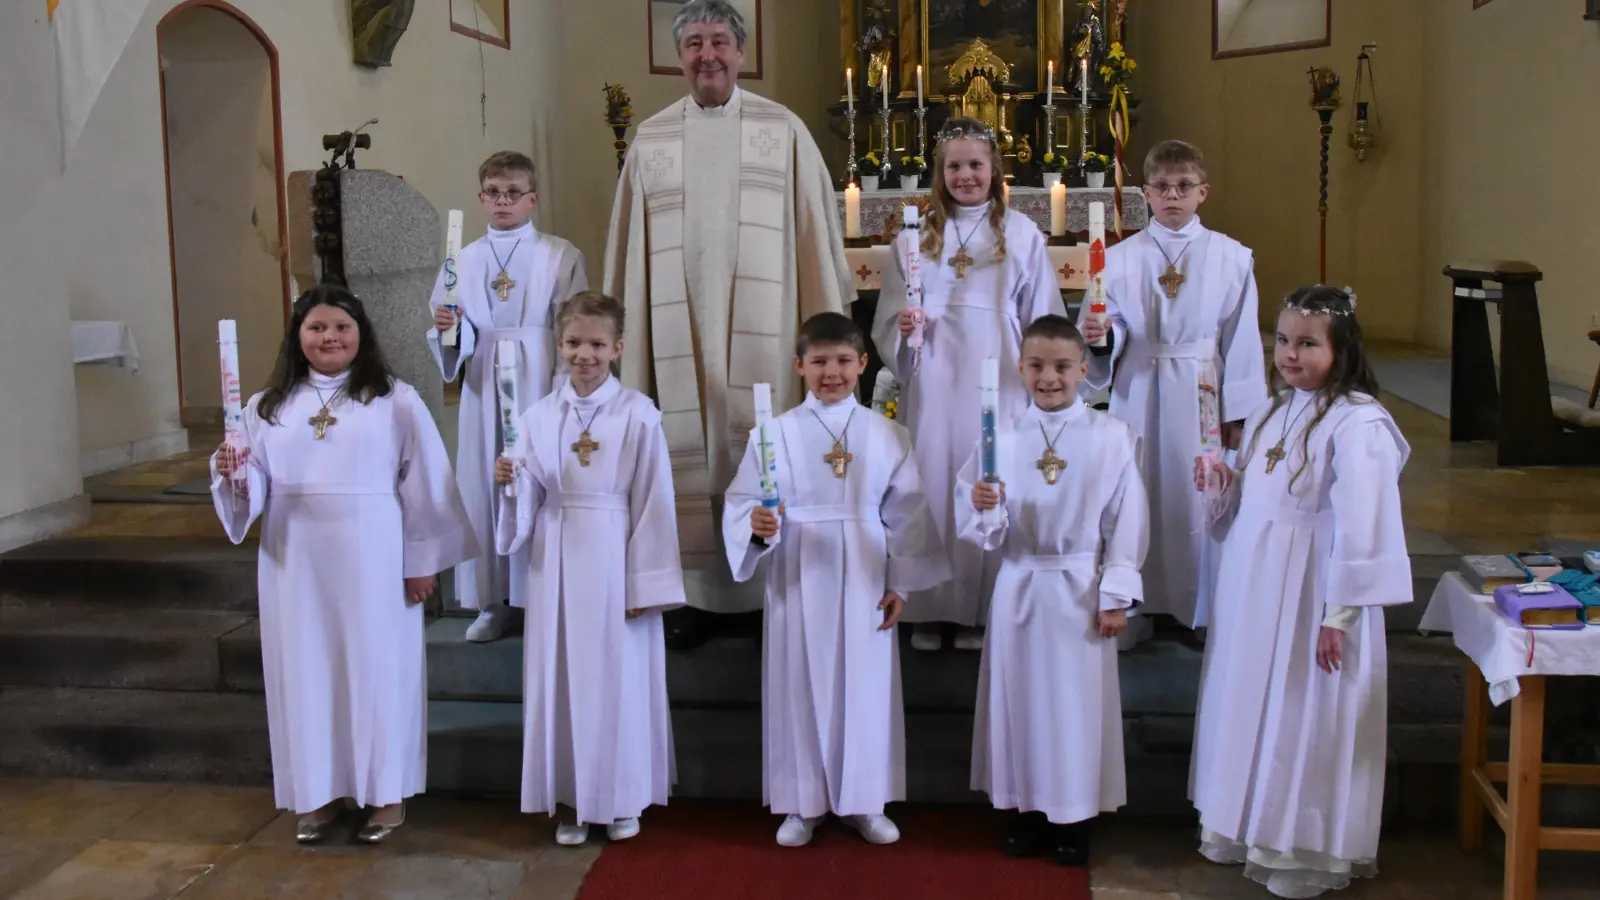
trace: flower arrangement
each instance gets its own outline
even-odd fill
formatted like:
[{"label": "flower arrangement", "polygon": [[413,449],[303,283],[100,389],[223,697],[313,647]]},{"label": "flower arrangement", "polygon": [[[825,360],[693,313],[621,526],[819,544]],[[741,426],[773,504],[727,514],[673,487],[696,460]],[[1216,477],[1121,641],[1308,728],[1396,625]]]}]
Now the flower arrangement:
[{"label": "flower arrangement", "polygon": [[1040,160],[1042,170],[1046,173],[1065,173],[1070,166],[1070,162],[1065,154],[1050,151],[1045,153]]},{"label": "flower arrangement", "polygon": [[1084,172],[1093,173],[1103,173],[1109,168],[1110,162],[1110,157],[1091,151],[1084,154],[1083,166]]},{"label": "flower arrangement", "polygon": [[900,162],[901,167],[900,171],[905,175],[920,175],[928,169],[925,159],[921,156],[902,156]]},{"label": "flower arrangement", "polygon": [[1111,46],[1106,59],[1098,70],[1108,89],[1120,86],[1126,90],[1137,68],[1137,62],[1127,55],[1121,42],[1114,42]]},{"label": "flower arrangement", "polygon": [[875,152],[870,152],[860,157],[858,164],[858,169],[861,175],[870,176],[877,176],[881,174],[882,164],[878,156]]},{"label": "flower arrangement", "polygon": [[632,115],[631,101],[623,85],[607,83],[603,86],[606,97],[606,108],[605,121],[611,125],[625,125],[631,123]]},{"label": "flower arrangement", "polygon": [[898,406],[897,402],[892,400],[884,403],[884,413],[885,417],[891,420],[896,419],[897,415]]}]

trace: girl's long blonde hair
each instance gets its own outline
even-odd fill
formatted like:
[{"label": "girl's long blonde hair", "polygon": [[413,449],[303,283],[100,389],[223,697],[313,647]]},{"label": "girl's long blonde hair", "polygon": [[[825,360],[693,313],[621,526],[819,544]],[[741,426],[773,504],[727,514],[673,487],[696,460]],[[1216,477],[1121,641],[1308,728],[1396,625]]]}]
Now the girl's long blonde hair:
[{"label": "girl's long blonde hair", "polygon": [[1004,182],[1002,162],[994,132],[986,125],[972,118],[954,117],[946,122],[939,135],[933,162],[932,202],[921,242],[922,253],[939,263],[943,263],[944,233],[954,201],[945,182],[945,164],[948,146],[953,141],[965,138],[984,142],[990,151],[991,179],[989,191],[989,223],[995,239],[995,261],[1002,261],[1006,258]]}]

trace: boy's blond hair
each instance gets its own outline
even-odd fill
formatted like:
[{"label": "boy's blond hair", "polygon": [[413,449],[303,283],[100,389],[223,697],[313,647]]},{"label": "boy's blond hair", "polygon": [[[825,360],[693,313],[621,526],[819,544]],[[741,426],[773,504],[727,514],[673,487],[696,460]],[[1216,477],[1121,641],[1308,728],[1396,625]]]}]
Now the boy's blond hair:
[{"label": "boy's blond hair", "polygon": [[1143,176],[1146,181],[1150,180],[1154,174],[1162,172],[1178,172],[1194,170],[1202,183],[1208,181],[1203,154],[1198,147],[1180,140],[1168,140],[1159,143],[1150,149],[1145,159],[1143,167]]},{"label": "boy's blond hair", "polygon": [[478,179],[480,186],[490,177],[524,174],[528,176],[530,190],[537,192],[538,188],[536,167],[532,160],[524,154],[516,151],[500,151],[491,155],[479,166]]}]

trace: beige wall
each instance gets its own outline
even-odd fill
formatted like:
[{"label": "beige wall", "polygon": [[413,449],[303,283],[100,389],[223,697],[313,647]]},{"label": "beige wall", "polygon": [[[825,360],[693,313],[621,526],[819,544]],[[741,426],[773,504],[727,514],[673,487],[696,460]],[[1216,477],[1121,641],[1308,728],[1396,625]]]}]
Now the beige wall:
[{"label": "beige wall", "polygon": [[[1136,178],[1143,153],[1156,141],[1176,137],[1197,143],[1208,156],[1211,199],[1200,211],[1205,223],[1239,239],[1254,250],[1264,321],[1270,321],[1275,302],[1295,287],[1318,280],[1318,118],[1308,107],[1307,67],[1327,65],[1342,74],[1347,107],[1336,115],[1330,154],[1327,281],[1357,289],[1363,324],[1370,335],[1409,341],[1417,326],[1421,243],[1418,192],[1423,150],[1421,145],[1423,4],[1403,0],[1340,0],[1335,4],[1332,47],[1216,61],[1210,58],[1211,3],[1196,1],[1137,0],[1129,5],[1129,46],[1139,63],[1137,91],[1145,99],[1134,131],[1132,168]],[[1344,142],[1354,93],[1355,56],[1367,41],[1381,45],[1375,56],[1387,142],[1376,156],[1359,165]]]},{"label": "beige wall", "polygon": [[1594,288],[1595,210],[1600,207],[1600,176],[1596,175],[1596,148],[1600,146],[1600,24],[1582,20],[1582,4],[1500,0],[1474,11],[1469,3],[1427,0],[1424,26],[1430,36],[1423,62],[1428,102],[1425,107],[1425,168],[1421,183],[1424,241],[1420,270],[1422,291],[1418,341],[1443,348],[1449,344],[1450,300],[1442,266],[1469,257],[1523,259],[1540,267],[1546,276],[1538,288],[1548,365],[1553,380],[1588,388],[1600,356],[1585,334],[1600,325],[1600,292]]}]

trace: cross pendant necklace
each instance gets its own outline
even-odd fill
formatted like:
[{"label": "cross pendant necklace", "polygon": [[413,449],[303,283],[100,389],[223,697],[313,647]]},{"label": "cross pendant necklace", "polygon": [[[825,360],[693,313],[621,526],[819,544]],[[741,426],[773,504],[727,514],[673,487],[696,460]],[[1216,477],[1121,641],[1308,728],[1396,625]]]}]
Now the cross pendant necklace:
[{"label": "cross pendant necklace", "polygon": [[1181,288],[1186,282],[1186,276],[1176,268],[1176,262],[1180,262],[1190,245],[1186,243],[1175,261],[1168,257],[1164,248],[1156,240],[1157,249],[1168,263],[1166,271],[1158,280],[1163,289],[1165,296],[1169,299],[1176,299]]},{"label": "cross pendant necklace", "polygon": [[843,438],[847,437],[849,424],[853,419],[854,409],[851,410],[841,434],[835,434],[812,408],[813,415],[833,440],[831,451],[823,456],[823,461],[831,467],[836,478],[846,477],[848,464],[853,461],[853,455],[848,452]]},{"label": "cross pendant necklace", "polygon": [[598,412],[598,408],[591,414],[588,425],[584,423],[580,412],[574,409],[574,415],[578,420],[580,431],[579,440],[571,445],[571,449],[578,457],[580,467],[590,467],[592,454],[602,448],[599,442],[593,440],[590,433],[590,428]]},{"label": "cross pendant necklace", "polygon": [[325,439],[328,427],[338,423],[338,419],[330,414],[330,407],[343,390],[343,385],[335,391],[331,399],[324,400],[319,389],[313,384],[313,391],[317,394],[321,407],[316,415],[308,419],[308,424],[315,428],[314,439],[319,441]]},{"label": "cross pendant necklace", "polygon": [[1059,457],[1054,448],[1055,442],[1059,440],[1068,423],[1064,421],[1054,440],[1050,438],[1045,430],[1043,422],[1040,422],[1041,433],[1046,445],[1046,449],[1036,464],[1036,468],[1042,473],[1047,485],[1057,485],[1060,473],[1066,468],[1066,461]]},{"label": "cross pendant necklace", "polygon": [[964,279],[966,270],[976,265],[976,260],[967,253],[966,246],[981,222],[974,224],[973,228],[964,238],[960,234],[959,224],[956,228],[956,233],[959,240],[958,252],[949,261],[949,265],[956,269],[956,279]]},{"label": "cross pendant necklace", "polygon": [[1293,400],[1290,400],[1290,409],[1285,411],[1285,426],[1278,442],[1266,452],[1265,457],[1267,461],[1265,469],[1267,474],[1272,474],[1277,464],[1286,458],[1285,446],[1287,438],[1293,426],[1312,404],[1308,402],[1304,408],[1291,419],[1289,414],[1292,410]]},{"label": "cross pendant necklace", "polygon": [[499,267],[498,277],[488,285],[496,292],[499,301],[504,302],[508,300],[510,290],[516,287],[516,282],[508,277],[507,268],[520,244],[520,237],[514,244],[505,261],[501,262],[491,240],[489,247]]}]

